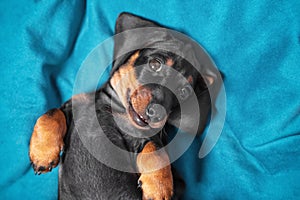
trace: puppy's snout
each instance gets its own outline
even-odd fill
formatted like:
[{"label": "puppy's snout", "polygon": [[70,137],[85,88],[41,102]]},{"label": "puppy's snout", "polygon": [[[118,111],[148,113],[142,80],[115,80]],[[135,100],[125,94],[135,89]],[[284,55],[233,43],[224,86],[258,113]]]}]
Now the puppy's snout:
[{"label": "puppy's snout", "polygon": [[150,118],[151,122],[154,123],[162,121],[166,116],[167,115],[166,110],[162,105],[158,104],[150,104],[147,109],[146,111],[146,115]]}]

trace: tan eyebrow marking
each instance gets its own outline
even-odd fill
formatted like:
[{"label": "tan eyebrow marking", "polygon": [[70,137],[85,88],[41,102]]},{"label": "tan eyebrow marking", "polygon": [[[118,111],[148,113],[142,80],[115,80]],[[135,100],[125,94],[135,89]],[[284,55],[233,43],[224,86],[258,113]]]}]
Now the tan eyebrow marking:
[{"label": "tan eyebrow marking", "polygon": [[170,58],[168,58],[166,62],[166,65],[171,67],[174,63],[174,61]]},{"label": "tan eyebrow marking", "polygon": [[190,75],[187,79],[187,80],[191,85],[193,82],[193,77]]}]

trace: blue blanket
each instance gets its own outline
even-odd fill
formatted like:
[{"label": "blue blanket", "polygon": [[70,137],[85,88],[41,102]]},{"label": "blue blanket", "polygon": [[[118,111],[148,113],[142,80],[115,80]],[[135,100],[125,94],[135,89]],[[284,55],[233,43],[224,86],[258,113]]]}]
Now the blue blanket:
[{"label": "blue blanket", "polygon": [[[0,124],[1,128],[0,141],[1,157],[0,172],[0,199],[57,199],[58,172],[57,168],[47,175],[35,176],[30,166],[28,155],[28,146],[35,120],[48,109],[59,106],[71,97],[74,81],[81,64],[90,51],[105,39],[113,35],[115,20],[120,12],[127,11],[151,19],[188,35],[200,43],[209,53],[224,76],[224,86],[226,93],[226,119],[221,136],[212,151],[201,160],[198,156],[202,138],[196,138],[188,150],[174,164],[186,181],[185,199],[295,199],[300,196],[300,29],[300,0],[278,1],[256,0],[239,2],[231,0],[212,1],[206,0],[185,2],[172,0],[146,1],[127,0],[122,1],[23,1],[4,0],[0,2],[0,57],[1,61],[0,80],[1,107]],[[107,79],[108,75],[104,73],[103,80]]]}]

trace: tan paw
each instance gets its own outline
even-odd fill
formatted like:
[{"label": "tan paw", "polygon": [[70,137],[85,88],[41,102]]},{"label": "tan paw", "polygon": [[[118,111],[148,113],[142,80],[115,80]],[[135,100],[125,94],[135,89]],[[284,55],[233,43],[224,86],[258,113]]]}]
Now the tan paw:
[{"label": "tan paw", "polygon": [[48,172],[58,165],[60,157],[60,153],[63,149],[64,145],[63,139],[66,132],[66,122],[65,117],[62,111],[58,109],[52,109],[38,119],[35,125],[34,130],[31,137],[29,151],[30,160],[31,160],[33,168],[36,174],[39,174]]},{"label": "tan paw", "polygon": [[143,193],[143,199],[146,200],[170,200],[173,194],[173,183],[172,174],[171,174],[169,169],[162,169],[155,172],[146,174],[141,174],[138,184],[141,188]]}]

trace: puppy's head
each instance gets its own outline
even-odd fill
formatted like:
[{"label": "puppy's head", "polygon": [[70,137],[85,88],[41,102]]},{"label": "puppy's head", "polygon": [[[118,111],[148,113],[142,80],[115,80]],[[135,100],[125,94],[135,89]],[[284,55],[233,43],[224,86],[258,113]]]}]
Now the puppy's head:
[{"label": "puppy's head", "polygon": [[[152,22],[136,16],[126,13],[122,13],[119,17],[116,24],[116,33],[115,42],[113,72],[110,83],[118,95],[124,107],[131,123],[136,127],[141,129],[160,128],[168,122],[190,133],[190,126],[196,126],[199,133],[203,129],[210,107],[209,95],[207,91],[207,87],[213,84],[216,77],[213,71],[206,69],[198,69],[203,67],[198,59],[204,55],[198,55],[194,48],[195,43],[186,38],[182,38],[174,33],[169,31]],[[181,104],[188,104],[192,102],[190,99],[194,94],[200,102],[199,107],[201,119],[193,119],[186,114],[182,117],[180,109]],[[192,109],[184,113],[193,112],[193,106],[189,106],[185,109]]]}]

